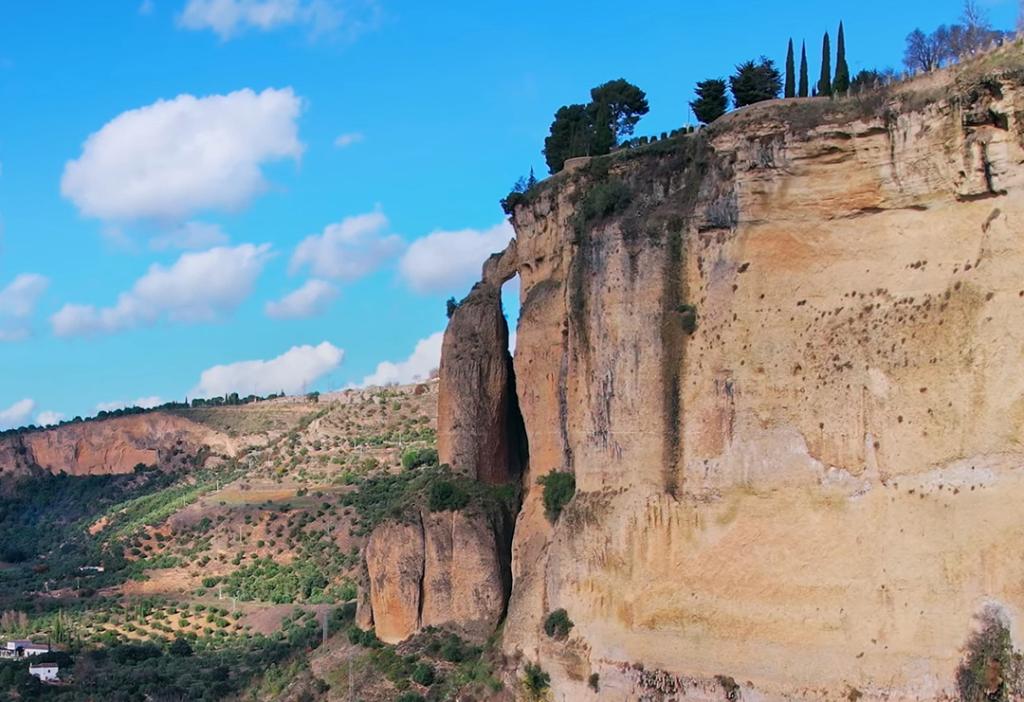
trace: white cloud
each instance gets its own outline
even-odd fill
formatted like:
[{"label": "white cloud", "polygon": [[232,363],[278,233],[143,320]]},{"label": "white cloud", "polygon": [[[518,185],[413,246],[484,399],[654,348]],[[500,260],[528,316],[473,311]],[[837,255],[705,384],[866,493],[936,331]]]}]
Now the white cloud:
[{"label": "white cloud", "polygon": [[153,264],[146,274],[135,282],[131,290],[121,294],[113,307],[100,308],[90,305],[67,304],[51,317],[53,332],[59,336],[72,336],[114,332],[143,324],[152,323],[164,316],[176,321],[193,322],[211,321],[235,309],[248,297],[270,254],[270,245],[244,244],[233,248],[218,247],[204,252],[182,254],[171,267]]},{"label": "white cloud", "polygon": [[307,265],[314,276],[347,281],[354,280],[369,274],[400,251],[404,244],[399,236],[387,233],[389,223],[387,217],[379,211],[345,218],[342,222],[328,225],[321,234],[308,236],[295,248],[290,265],[290,270],[293,274]]},{"label": "white cloud", "polygon": [[138,13],[142,15],[148,15],[152,13],[155,8],[153,0],[143,0],[139,6]]},{"label": "white cloud", "polygon": [[434,370],[439,367],[443,337],[443,332],[438,332],[426,338],[419,341],[412,353],[407,359],[396,363],[386,361],[379,364],[374,373],[364,378],[361,387],[395,384],[403,384],[426,380]]},{"label": "white cloud", "polygon": [[202,372],[199,382],[189,396],[204,397],[220,396],[233,392],[243,395],[255,394],[262,395],[283,391],[288,394],[304,393],[313,383],[339,366],[344,358],[344,351],[327,342],[323,342],[317,346],[306,345],[293,347],[275,359],[243,361],[231,364],[214,366]]},{"label": "white cloud", "polygon": [[276,319],[290,319],[311,317],[323,312],[329,304],[337,295],[337,289],[329,283],[318,279],[311,279],[301,287],[286,295],[281,300],[268,302],[265,307],[266,316]]},{"label": "white cloud", "polygon": [[316,35],[342,28],[350,38],[356,36],[375,25],[379,17],[379,10],[375,0],[368,0],[343,2],[339,0],[189,0],[177,21],[182,28],[193,30],[211,30],[223,40],[228,40],[250,29],[264,32],[287,26],[303,26],[308,28]]},{"label": "white cloud", "polygon": [[468,229],[453,231],[436,231],[413,242],[406,251],[399,264],[400,273],[410,287],[417,292],[424,293],[449,292],[465,286],[477,279],[481,272],[482,264],[491,254],[502,250],[515,235],[512,227],[507,221],[485,230]]},{"label": "white cloud", "polygon": [[303,103],[290,88],[255,92],[250,89],[198,98],[187,94],[122,113],[87,138],[80,157],[66,163],[61,182],[61,194],[73,202],[84,215],[109,221],[152,220],[177,222],[196,212],[214,209],[234,211],[246,206],[252,198],[268,187],[261,168],[265,162],[300,157],[304,149],[298,138],[296,121]]},{"label": "white cloud", "polygon": [[216,224],[198,221],[190,221],[168,230],[159,230],[150,240],[150,247],[154,250],[160,251],[170,249],[202,249],[227,243],[229,239],[220,226]]},{"label": "white cloud", "polygon": [[60,413],[52,411],[42,411],[37,415],[35,423],[39,426],[46,427],[56,425],[64,418],[64,415]]},{"label": "white cloud", "polygon": [[334,145],[339,148],[344,148],[364,141],[364,135],[359,132],[352,132],[339,135],[335,140]]},{"label": "white cloud", "polygon": [[145,409],[156,407],[165,403],[159,396],[148,396],[141,397],[131,401],[116,401],[100,403],[96,405],[96,412],[104,411],[108,412],[129,407],[139,407]]},{"label": "white cloud", "polygon": [[0,291],[0,342],[26,339],[30,335],[29,320],[34,312],[39,299],[48,287],[50,281],[45,277],[37,274],[27,273],[16,276],[13,281]]},{"label": "white cloud", "polygon": [[6,429],[24,426],[31,416],[37,404],[31,399],[26,398],[15,403],[6,409],[0,411],[0,429]]}]

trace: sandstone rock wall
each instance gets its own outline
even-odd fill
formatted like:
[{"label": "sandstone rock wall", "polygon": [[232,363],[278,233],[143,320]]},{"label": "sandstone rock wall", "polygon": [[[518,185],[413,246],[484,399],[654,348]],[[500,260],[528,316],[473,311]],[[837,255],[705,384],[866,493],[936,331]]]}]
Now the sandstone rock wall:
[{"label": "sandstone rock wall", "polygon": [[[513,588],[503,635],[506,652],[540,662],[552,674],[555,697],[587,699],[589,673],[600,673],[602,699],[724,699],[733,684],[743,699],[943,699],[955,697],[956,670],[978,613],[991,604],[1004,611],[1018,644],[1024,603],[1024,560],[1016,550],[1024,529],[1017,507],[1024,494],[1024,93],[1019,46],[994,58],[893,92],[886,100],[794,100],[741,110],[694,137],[589,164],[550,180],[516,216],[515,271],[520,274],[522,306],[514,364],[530,456],[513,548]],[[545,519],[536,478],[554,469],[575,472],[578,494],[554,526]],[[550,640],[541,630],[544,616],[564,607],[575,624],[568,642]],[[610,184],[625,187],[630,197],[593,215],[591,193]],[[698,326],[690,334],[682,317],[687,304],[697,308]]]},{"label": "sandstone rock wall", "polygon": [[50,429],[0,439],[0,475],[23,474],[32,467],[38,467],[53,473],[65,472],[70,475],[87,475],[131,473],[138,464],[171,466],[177,461],[193,457],[202,446],[226,454],[233,454],[237,447],[228,437],[177,416],[156,412],[66,425]]},{"label": "sandstone rock wall", "polygon": [[438,448],[440,460],[459,472],[489,483],[507,483],[518,477],[525,459],[522,443],[522,420],[515,401],[516,388],[509,346],[508,326],[501,307],[501,277],[495,276],[478,283],[453,313],[444,335],[438,393]]},{"label": "sandstone rock wall", "polygon": [[377,637],[388,643],[398,643],[426,626],[450,628],[471,640],[481,642],[493,633],[503,614],[510,584],[509,565],[501,555],[509,550],[510,527],[502,517],[464,511],[431,513],[424,510],[410,523],[388,522],[376,527],[364,552],[368,575],[368,593],[360,599],[357,621],[364,629],[374,625]]}]

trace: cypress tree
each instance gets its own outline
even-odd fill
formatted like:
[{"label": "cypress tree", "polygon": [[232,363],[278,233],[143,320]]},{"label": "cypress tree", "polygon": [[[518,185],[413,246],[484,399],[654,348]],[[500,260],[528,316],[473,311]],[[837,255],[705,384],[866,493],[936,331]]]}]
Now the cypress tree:
[{"label": "cypress tree", "polygon": [[817,88],[817,95],[824,97],[832,97],[831,70],[831,59],[830,38],[827,32],[823,36],[822,59],[820,77]]},{"label": "cypress tree", "polygon": [[806,43],[802,41],[802,46],[800,70],[798,94],[799,97],[809,97],[809,82],[808,67],[806,51]]},{"label": "cypress tree", "polygon": [[839,26],[837,40],[837,54],[835,78],[833,84],[833,89],[836,95],[844,95],[849,91],[850,79],[849,70],[846,58],[844,27],[841,21]]},{"label": "cypress tree", "polygon": [[794,60],[794,48],[792,39],[789,40],[786,60],[784,98],[793,98],[796,94],[795,69]]}]

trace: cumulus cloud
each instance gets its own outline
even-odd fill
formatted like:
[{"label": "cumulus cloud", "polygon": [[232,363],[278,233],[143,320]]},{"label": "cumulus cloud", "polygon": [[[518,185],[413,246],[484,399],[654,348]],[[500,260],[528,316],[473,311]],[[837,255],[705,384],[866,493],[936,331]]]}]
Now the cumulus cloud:
[{"label": "cumulus cloud", "polygon": [[276,319],[286,319],[307,318],[323,312],[329,304],[337,295],[337,289],[329,283],[321,280],[311,279],[298,289],[286,295],[281,300],[268,302],[265,307],[266,316]]},{"label": "cumulus cloud", "polygon": [[439,367],[443,337],[443,332],[438,332],[418,342],[411,355],[403,361],[395,362],[384,361],[379,364],[374,373],[365,377],[360,385],[364,387],[411,383],[428,379],[433,371]]},{"label": "cumulus cloud", "polygon": [[198,221],[189,221],[173,228],[158,231],[150,240],[150,247],[154,250],[161,251],[171,249],[179,249],[196,250],[226,244],[229,239],[220,226],[216,224]]},{"label": "cumulus cloud", "polygon": [[235,309],[248,297],[270,254],[270,245],[244,244],[233,248],[219,247],[203,252],[185,253],[169,268],[154,263],[143,277],[139,278],[130,290],[121,294],[114,306],[101,308],[90,305],[67,304],[51,317],[51,325],[55,334],[63,337],[114,332],[144,324],[152,323],[165,316],[173,321],[194,322],[211,321]]},{"label": "cumulus cloud", "polygon": [[35,401],[29,398],[26,398],[16,402],[12,405],[4,410],[0,410],[0,429],[6,429],[24,426],[28,421],[36,407]]},{"label": "cumulus cloud", "polygon": [[402,277],[413,290],[420,293],[440,293],[453,291],[474,281],[480,274],[482,264],[491,254],[502,250],[514,236],[514,230],[507,221],[485,230],[467,229],[452,231],[436,231],[413,242],[405,252],[399,264],[399,270]]},{"label": "cumulus cloud", "polygon": [[363,134],[359,132],[351,132],[339,135],[334,141],[334,145],[339,148],[344,148],[362,142],[365,138]]},{"label": "cumulus cloud", "polygon": [[116,401],[100,403],[96,405],[96,412],[104,411],[109,412],[130,407],[137,407],[145,409],[149,409],[164,404],[164,400],[158,396],[141,397],[131,401]]},{"label": "cumulus cloud", "polygon": [[0,290],[0,342],[26,339],[30,335],[29,321],[34,312],[39,299],[48,287],[50,281],[45,277],[37,274],[27,273],[16,276],[12,282]]},{"label": "cumulus cloud", "polygon": [[313,275],[323,278],[351,281],[371,273],[401,250],[404,244],[399,236],[388,233],[389,220],[381,211],[349,217],[340,222],[328,225],[321,234],[308,236],[295,248],[290,264],[290,271],[294,273],[307,266]]},{"label": "cumulus cloud", "polygon": [[224,95],[197,97],[185,94],[120,114],[86,139],[80,157],[66,163],[61,181],[61,194],[73,202],[82,214],[108,221],[154,220],[178,222],[196,212],[210,210],[238,211],[268,187],[261,166],[270,161],[299,158],[304,150],[297,134],[297,122],[302,102],[290,88],[255,91],[244,89]]},{"label": "cumulus cloud", "polygon": [[338,0],[189,0],[177,21],[182,28],[193,30],[211,30],[223,40],[228,40],[247,30],[268,31],[287,26],[303,26],[318,34],[343,28],[349,36],[353,37],[375,25],[379,14],[376,2],[372,0],[342,2]]},{"label": "cumulus cloud", "polygon": [[316,346],[306,345],[293,347],[278,357],[268,360],[253,360],[215,366],[202,372],[199,382],[190,392],[190,396],[203,397],[220,396],[234,392],[244,395],[254,394],[263,395],[283,391],[289,395],[304,392],[315,382],[338,367],[344,358],[344,351],[325,341]]},{"label": "cumulus cloud", "polygon": [[39,426],[46,427],[56,425],[64,418],[64,415],[60,413],[52,411],[42,411],[37,415],[35,423]]}]

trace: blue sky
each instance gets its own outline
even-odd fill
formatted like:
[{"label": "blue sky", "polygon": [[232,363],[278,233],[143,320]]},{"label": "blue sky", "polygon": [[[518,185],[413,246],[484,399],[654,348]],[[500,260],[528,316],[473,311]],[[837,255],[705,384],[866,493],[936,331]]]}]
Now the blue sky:
[{"label": "blue sky", "polygon": [[[727,75],[735,63],[764,54],[782,63],[788,37],[807,38],[812,76],[816,76],[821,34],[845,20],[850,68],[898,66],[908,31],[956,21],[960,2],[759,3],[605,2],[436,3],[360,0],[111,0],[101,3],[43,2],[3,3],[0,17],[0,426],[66,417],[145,398],[182,399],[189,393],[326,390],[369,381],[408,380],[436,365],[446,297],[465,295],[485,255],[511,236],[497,202],[529,167],[545,173],[540,148],[556,107],[586,100],[590,86],[623,76],[647,91],[652,111],[639,125],[638,134],[658,133],[688,123],[687,103],[696,80]],[[995,26],[1009,29],[1015,20],[1015,1],[983,2]]]}]

